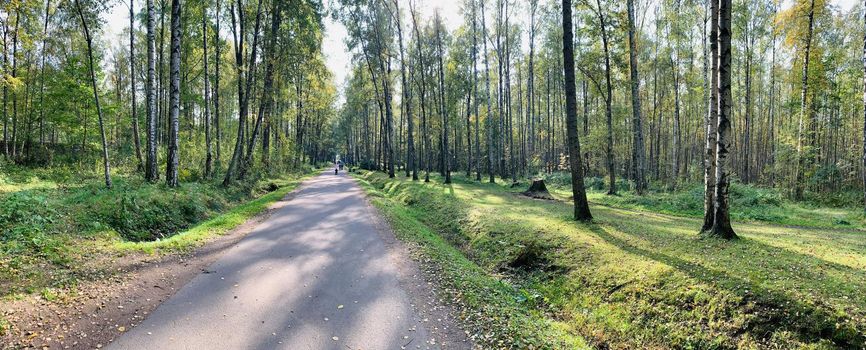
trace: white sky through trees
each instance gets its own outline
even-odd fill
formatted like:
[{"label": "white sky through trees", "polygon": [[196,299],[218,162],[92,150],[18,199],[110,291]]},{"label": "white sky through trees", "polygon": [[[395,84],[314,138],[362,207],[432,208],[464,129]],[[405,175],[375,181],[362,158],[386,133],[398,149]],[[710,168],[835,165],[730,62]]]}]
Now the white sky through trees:
[{"label": "white sky through trees", "polygon": [[[335,21],[330,15],[323,19],[325,30],[325,34],[323,42],[323,51],[327,65],[334,75],[334,82],[340,92],[350,70],[351,62],[351,55],[347,50],[343,40],[347,34],[346,29],[339,21]],[[464,0],[415,0],[417,8],[423,21],[430,19],[438,8],[446,27],[450,32],[457,28],[463,21],[461,5]],[[118,37],[127,29],[129,24],[127,0],[119,0],[114,3],[110,11],[102,15],[106,23],[103,27],[105,41],[109,41],[112,47],[129,45],[125,38]],[[844,11],[848,11],[857,4],[857,0],[829,0],[829,2]],[[409,0],[400,0],[401,11],[408,16]],[[140,11],[145,4],[144,0],[135,0],[136,11]],[[329,11],[335,0],[324,0],[325,6]],[[783,0],[783,7],[789,7],[793,0]],[[222,35],[228,39],[228,23],[222,25],[227,32]],[[107,68],[111,60],[104,60],[103,65]],[[402,25],[408,26],[408,18]],[[516,17],[521,17],[521,13],[517,13]],[[136,23],[138,27],[143,23]],[[652,3],[656,0],[648,0]],[[523,18],[517,18],[518,22]],[[342,103],[342,92],[340,100]]]}]

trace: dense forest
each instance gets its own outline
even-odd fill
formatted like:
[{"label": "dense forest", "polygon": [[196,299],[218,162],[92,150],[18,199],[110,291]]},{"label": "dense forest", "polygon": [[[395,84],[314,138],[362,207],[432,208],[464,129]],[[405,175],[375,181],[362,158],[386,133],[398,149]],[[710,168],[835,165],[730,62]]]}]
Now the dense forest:
[{"label": "dense forest", "polygon": [[[108,187],[112,187],[111,175],[139,173],[152,183],[162,179],[172,187],[183,181],[221,177],[227,185],[253,171],[298,167],[302,163],[330,159],[327,142],[336,93],[321,53],[323,5],[306,1],[151,1],[115,3],[110,1],[15,1],[5,2],[2,9],[3,49],[3,157],[10,163],[27,166],[77,166],[86,171],[98,159]],[[129,21],[122,41],[100,36],[108,6],[128,6]]]},{"label": "dense forest", "polygon": [[[793,200],[821,197],[829,193],[844,193],[849,203],[862,202],[863,176],[863,26],[861,5],[844,12],[828,1],[732,1],[728,34],[719,25],[718,11],[710,1],[598,1],[575,1],[573,11],[574,93],[570,92],[567,56],[564,62],[562,3],[554,1],[463,1],[463,24],[449,33],[438,17],[424,23],[412,5],[386,1],[343,4],[346,13],[337,14],[350,29],[349,43],[356,57],[336,131],[336,146],[353,161],[373,169],[403,169],[414,178],[436,171],[448,178],[450,172],[461,172],[478,180],[518,182],[525,177],[566,170],[578,163],[582,177],[604,179],[609,195],[625,190],[643,193],[648,189],[673,191],[708,181],[707,190],[714,193],[717,144],[725,143],[724,181],[777,189]],[[720,68],[730,73],[729,98],[719,104]],[[576,129],[581,160],[570,163],[569,133]],[[730,50],[730,68],[719,63],[720,51]],[[716,142],[719,126],[726,125],[724,142]],[[723,35],[729,35],[730,48],[720,47]],[[571,107],[577,115],[573,125],[568,122]],[[720,124],[720,105],[729,108]],[[576,95],[575,106],[567,104],[570,94]]]},{"label": "dense forest", "polygon": [[[6,0],[0,4],[3,131],[0,170],[0,348],[76,346],[99,347],[119,339],[184,285],[195,278],[233,278],[231,287],[192,294],[203,311],[252,290],[282,300],[242,310],[329,321],[398,295],[389,311],[415,313],[417,305],[454,307],[458,326],[420,322],[406,332],[425,334],[424,327],[456,330],[464,343],[483,348],[862,348],[866,342],[866,114],[866,4],[845,0],[458,0],[144,0]],[[353,314],[364,336],[379,336],[388,323]],[[349,60],[341,72],[325,44],[336,37]],[[207,270],[224,252],[237,272]],[[230,327],[236,320],[223,314],[219,322],[203,322],[195,327]],[[290,303],[318,306],[328,300],[329,316]],[[317,334],[332,348],[347,335]],[[409,283],[390,274],[420,268]],[[421,266],[391,266],[395,256]],[[204,334],[178,327],[190,340]],[[430,303],[411,298],[436,292]],[[392,345],[413,341],[401,332]],[[255,332],[267,328],[256,317]],[[284,296],[303,290],[297,301]]]}]

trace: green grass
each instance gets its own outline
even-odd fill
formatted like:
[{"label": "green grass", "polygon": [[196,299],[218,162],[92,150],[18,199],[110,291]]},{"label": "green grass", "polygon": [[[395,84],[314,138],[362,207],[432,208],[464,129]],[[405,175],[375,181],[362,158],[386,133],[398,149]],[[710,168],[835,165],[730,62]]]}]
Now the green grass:
[{"label": "green grass", "polygon": [[[776,189],[763,188],[735,183],[731,184],[729,195],[732,219],[737,221],[770,223],[791,226],[826,228],[843,228],[866,229],[866,219],[862,207],[862,193],[853,194],[845,192],[814,195],[807,201],[795,202],[790,200]],[[639,210],[681,216],[698,218],[703,216],[703,186],[699,184],[687,185],[676,191],[652,190],[643,196],[639,196],[628,190],[628,183],[618,183],[618,194],[614,196],[607,195],[607,186],[604,180],[599,178],[588,178],[587,183],[587,195],[590,202],[618,208]],[[555,173],[544,176],[550,191],[561,198],[571,198],[570,178],[564,173]]]},{"label": "green grass", "polygon": [[96,262],[107,257],[136,252],[154,253],[186,251],[217,235],[222,234],[267,208],[269,204],[285,196],[306,176],[314,171],[309,167],[302,172],[282,174],[237,183],[229,187],[221,186],[219,180],[192,182],[184,182],[176,190],[161,184],[148,184],[136,175],[114,174],[114,188],[106,190],[99,176],[75,176],[69,168],[35,169],[7,166],[0,177],[0,288],[0,297],[8,297],[20,293],[32,293],[51,288],[72,288],[82,279],[100,278],[105,275]]},{"label": "green grass", "polygon": [[[413,183],[402,179],[390,180],[380,174],[368,174],[364,178],[388,200],[434,231],[480,268],[480,275],[509,282],[525,309],[537,310],[532,315],[546,319],[535,324],[556,324],[555,328],[575,337],[583,337],[591,346],[622,348],[862,348],[866,342],[866,243],[866,234],[858,230],[781,226],[754,222],[733,224],[741,239],[730,242],[699,237],[700,219],[597,205],[591,205],[595,219],[591,224],[573,222],[569,202],[533,200],[517,195],[514,190],[498,184],[479,184],[457,177],[453,185]],[[391,221],[408,221],[403,216]],[[434,259],[443,263],[449,257]]]},{"label": "green grass", "polygon": [[163,240],[140,242],[121,241],[116,243],[116,248],[121,251],[134,250],[146,252],[153,252],[157,250],[166,250],[171,251],[184,250],[198,245],[216,235],[221,235],[242,224],[251,218],[267,209],[269,205],[281,199],[296,188],[307,177],[293,178],[273,182],[278,184],[279,188],[251,201],[239,205],[222,214],[201,223],[187,230],[183,231]]}]

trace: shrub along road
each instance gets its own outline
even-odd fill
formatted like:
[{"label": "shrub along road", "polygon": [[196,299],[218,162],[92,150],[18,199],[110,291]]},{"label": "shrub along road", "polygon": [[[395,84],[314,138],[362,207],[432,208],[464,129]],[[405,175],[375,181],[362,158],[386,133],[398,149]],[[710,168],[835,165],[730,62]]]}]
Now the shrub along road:
[{"label": "shrub along road", "polygon": [[153,312],[146,320],[113,343],[109,348],[120,349],[188,348],[209,349],[330,349],[469,348],[464,335],[455,325],[446,308],[438,307],[432,292],[401,246],[396,243],[365,199],[363,193],[354,180],[344,175],[336,176],[327,172],[301,185],[290,203],[276,212]]}]

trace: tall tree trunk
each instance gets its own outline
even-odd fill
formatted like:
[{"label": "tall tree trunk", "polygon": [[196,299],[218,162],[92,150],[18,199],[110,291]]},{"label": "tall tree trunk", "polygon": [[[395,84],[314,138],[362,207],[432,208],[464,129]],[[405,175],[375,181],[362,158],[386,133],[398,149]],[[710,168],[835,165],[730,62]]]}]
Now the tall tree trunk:
[{"label": "tall tree trunk", "polygon": [[671,162],[672,171],[670,185],[670,189],[672,190],[676,189],[680,174],[680,170],[681,150],[682,146],[681,142],[681,138],[680,107],[680,85],[679,62],[679,57],[678,53],[676,58],[672,59],[671,66],[673,78],[674,105],[673,122],[673,140]]},{"label": "tall tree trunk", "polygon": [[219,98],[220,82],[221,54],[220,35],[221,13],[220,11],[222,0],[215,0],[216,4],[215,19],[216,23],[214,33],[214,49],[215,53],[213,95],[213,101],[214,109],[213,120],[215,131],[216,146],[215,163],[218,172],[221,167],[221,145],[222,133],[220,125],[220,103]]},{"label": "tall tree trunk", "polygon": [[483,50],[485,69],[485,75],[486,87],[485,91],[486,103],[486,114],[485,119],[487,139],[487,170],[489,182],[494,184],[495,180],[493,170],[493,151],[492,147],[493,139],[493,125],[491,119],[491,103],[490,90],[491,92],[490,83],[489,52],[487,46],[487,35],[484,0],[480,0],[481,6],[481,17],[483,44]]},{"label": "tall tree trunk", "polygon": [[805,167],[808,165],[807,160],[810,156],[805,155],[802,146],[803,140],[802,140],[804,132],[810,132],[805,130],[804,125],[806,115],[808,107],[807,96],[808,98],[808,78],[810,59],[811,44],[813,32],[814,12],[814,0],[811,0],[808,15],[808,26],[805,45],[803,70],[802,72],[801,103],[799,117],[797,141],[797,167],[794,188],[794,198],[798,200],[802,198],[804,187]]},{"label": "tall tree trunk", "polygon": [[205,141],[206,145],[205,168],[204,174],[206,178],[210,178],[212,170],[212,159],[211,126],[210,104],[209,97],[210,92],[209,79],[207,40],[208,42],[207,10],[203,5],[202,10],[202,37],[204,81],[203,94],[203,103],[204,105],[203,120],[205,128]]},{"label": "tall tree trunk", "polygon": [[130,32],[129,41],[130,77],[131,113],[133,138],[137,163],[136,167],[137,171],[143,171],[144,165],[141,149],[139,127],[139,123],[137,115],[137,99],[134,46],[134,35],[135,31],[134,20],[134,0],[130,0],[129,5],[129,10]]},{"label": "tall tree trunk", "polygon": [[[775,132],[775,123],[776,109],[775,105],[776,95],[776,75],[775,71],[776,65],[776,49],[777,33],[776,35],[775,24],[772,29],[773,34],[771,43],[772,47],[771,59],[770,78],[769,114],[769,123],[768,140],[770,148],[769,155],[769,184],[771,188],[775,186],[775,178],[776,174],[775,163],[776,141]],[[774,4],[773,18],[775,17],[777,12],[777,5]]]},{"label": "tall tree trunk", "polygon": [[181,11],[180,0],[172,0],[171,5],[170,63],[169,74],[169,130],[167,150],[166,183],[169,187],[175,187],[179,186],[178,178],[179,152],[178,136],[179,132],[180,96],[180,86],[181,22]]},{"label": "tall tree trunk", "polygon": [[[8,135],[8,88],[6,84],[3,84],[2,91],[3,89],[3,129],[4,159],[9,159]],[[3,50],[2,54],[3,58],[2,64],[3,74],[7,74],[7,65],[9,60],[8,55],[7,39],[8,25],[8,21],[4,21],[3,26]]]},{"label": "tall tree trunk", "polygon": [[273,76],[274,62],[276,59],[276,44],[278,32],[281,24],[281,2],[275,2],[272,10],[271,29],[264,58],[266,60],[265,69],[265,74],[263,84],[262,101],[260,101],[256,120],[249,143],[245,159],[241,162],[238,174],[239,179],[243,179],[254,161],[254,155],[257,141],[265,116],[269,114],[273,104]]},{"label": "tall tree trunk", "polygon": [[[864,89],[863,96],[864,110],[863,139],[863,153],[862,157],[863,167],[864,168],[860,170],[863,172],[862,177],[864,192],[864,203],[866,203],[866,34],[864,34],[863,64],[864,66]],[[864,13],[864,24],[866,24],[866,13]],[[866,8],[866,1],[864,1],[864,8]],[[863,205],[866,207],[866,204]]]},{"label": "tall tree trunk", "polygon": [[79,0],[75,0],[76,9],[80,18],[84,32],[88,51],[89,70],[91,78],[91,86],[93,91],[94,101],[96,107],[100,130],[102,147],[104,177],[106,186],[109,190],[112,186],[112,180],[110,174],[110,167],[108,155],[108,149],[102,111],[100,103],[95,70],[92,47],[92,38]]},{"label": "tall tree trunk", "polygon": [[403,35],[402,30],[401,17],[398,0],[394,0],[395,15],[398,37],[401,66],[401,89],[403,94],[404,112],[406,116],[407,130],[407,161],[406,176],[408,177],[411,171],[412,181],[418,181],[418,170],[416,160],[414,137],[414,124],[412,116],[411,89],[407,77],[407,70],[409,66],[404,55]]},{"label": "tall tree trunk", "polygon": [[720,0],[719,14],[719,113],[716,160],[716,186],[714,220],[710,235],[726,239],[733,239],[737,237],[730,223],[728,203],[728,188],[729,184],[728,171],[729,164],[728,157],[730,142],[730,121],[733,101],[731,91],[731,61],[732,57],[731,42],[731,35],[732,25],[731,20],[732,0]]},{"label": "tall tree trunk", "polygon": [[[12,79],[17,77],[18,55],[18,47],[20,23],[20,14],[21,10],[20,6],[16,6],[16,15],[15,26],[13,34],[12,64],[11,75]],[[17,134],[18,104],[18,94],[15,88],[12,91],[12,148],[11,155],[14,160],[16,157],[17,140],[16,136]]]},{"label": "tall tree trunk", "polygon": [[[236,167],[241,166],[239,163],[243,161],[244,148],[246,139],[246,120],[248,116],[252,82],[255,71],[258,37],[261,20],[262,9],[261,11],[262,0],[258,0],[256,10],[256,16],[254,28],[252,35],[253,41],[250,51],[250,57],[246,70],[243,61],[244,51],[243,53],[245,31],[244,8],[242,0],[237,0],[237,11],[238,33],[234,33],[235,38],[235,51],[238,85],[239,119],[238,133],[233,154],[226,172],[223,185],[229,185],[234,179]],[[244,72],[245,70],[249,73],[246,77],[246,84],[244,84]],[[232,10],[232,19],[235,20],[234,10]],[[232,28],[236,28],[233,22]]]},{"label": "tall tree trunk", "polygon": [[616,183],[613,147],[612,102],[612,92],[611,71],[610,58],[606,25],[606,20],[603,13],[604,9],[601,4],[601,0],[595,0],[598,6],[597,10],[597,14],[600,24],[604,55],[605,65],[606,91],[605,99],[607,130],[607,142],[606,146],[607,160],[607,166],[609,181],[609,186],[608,195],[616,194]]},{"label": "tall tree trunk", "polygon": [[146,4],[147,8],[147,64],[148,66],[146,86],[147,132],[147,154],[145,170],[145,179],[150,182],[155,182],[158,178],[157,149],[157,142],[158,118],[157,114],[156,61],[155,55],[156,51],[155,26],[155,10],[153,0],[147,0]]},{"label": "tall tree trunk", "polygon": [[708,0],[710,4],[711,19],[709,40],[711,69],[710,88],[708,113],[705,119],[706,136],[704,178],[705,183],[704,206],[705,212],[701,232],[707,232],[713,228],[715,210],[716,178],[716,148],[718,127],[719,101],[719,32],[719,0]]},{"label": "tall tree trunk", "polygon": [[566,124],[572,188],[574,204],[574,219],[581,221],[590,221],[592,217],[589,207],[584,186],[579,138],[577,131],[577,111],[574,55],[572,25],[572,7],[571,0],[562,0],[563,52],[566,110]]},{"label": "tall tree trunk", "polygon": [[[45,9],[44,18],[43,36],[42,40],[40,70],[40,109],[39,122],[40,144],[45,144],[44,131],[44,114],[45,110],[44,101],[45,79],[45,63],[48,28],[50,17],[50,13],[49,13],[51,1],[47,0]],[[133,55],[131,51],[129,55]],[[132,27],[129,28],[132,32]]]},{"label": "tall tree trunk", "polygon": [[437,11],[435,22],[437,39],[437,45],[439,52],[438,58],[439,92],[440,93],[439,102],[440,113],[442,120],[442,155],[445,179],[444,184],[451,184],[451,179],[450,158],[448,140],[448,119],[445,104],[445,88],[444,71],[442,57],[444,53],[442,45],[442,39],[441,28],[443,25]]},{"label": "tall tree trunk", "polygon": [[641,106],[639,90],[640,81],[638,71],[637,52],[635,29],[634,0],[627,0],[628,18],[629,48],[631,85],[633,121],[633,165],[635,172],[636,193],[643,194],[645,184],[644,175],[644,157]]},{"label": "tall tree trunk", "polygon": [[745,61],[744,65],[745,83],[744,92],[745,96],[744,101],[745,106],[744,119],[743,150],[742,154],[743,164],[743,173],[741,176],[741,181],[746,184],[751,183],[751,170],[750,166],[751,160],[751,148],[752,110],[752,97],[751,93],[752,79],[752,47],[751,42],[752,38],[750,24],[751,20],[747,19],[745,26]]},{"label": "tall tree trunk", "polygon": [[478,54],[477,35],[477,20],[476,5],[474,0],[471,5],[472,13],[472,47],[472,84],[473,94],[475,98],[474,108],[475,120],[475,161],[476,181],[481,181],[480,128],[480,120],[478,96],[478,79],[477,58]]}]

